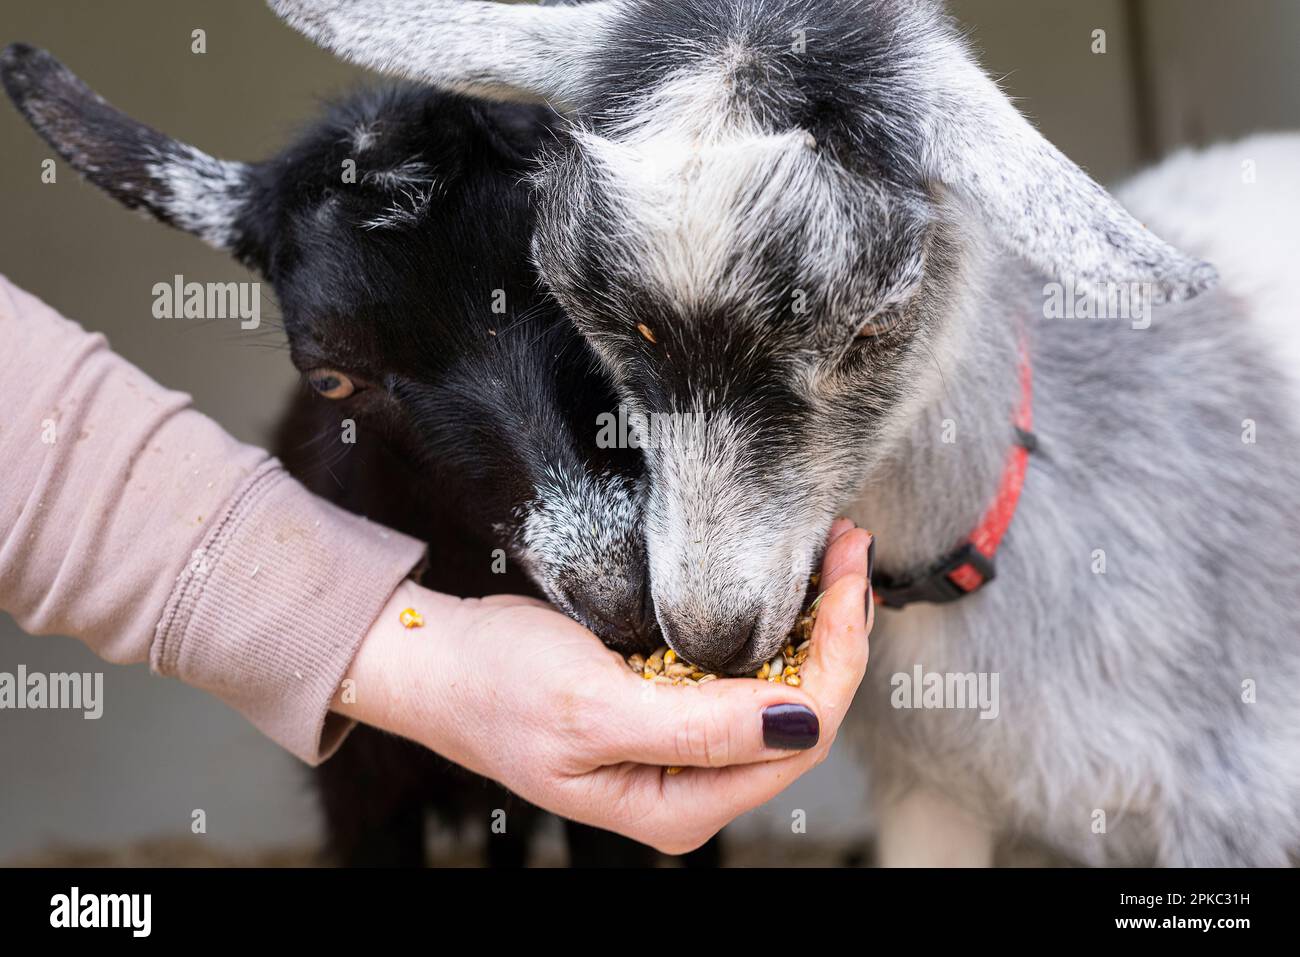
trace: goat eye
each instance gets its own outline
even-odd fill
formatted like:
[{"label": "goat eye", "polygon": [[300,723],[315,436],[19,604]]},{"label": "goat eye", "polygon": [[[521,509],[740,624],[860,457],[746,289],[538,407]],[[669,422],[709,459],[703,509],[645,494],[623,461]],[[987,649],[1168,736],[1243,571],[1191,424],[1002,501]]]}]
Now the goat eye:
[{"label": "goat eye", "polygon": [[854,337],[858,339],[870,339],[880,336],[889,329],[889,316],[885,314],[877,314],[866,321],[858,330]]},{"label": "goat eye", "polygon": [[330,369],[317,369],[308,373],[307,378],[310,385],[317,393],[327,398],[334,400],[344,399],[353,394],[356,389],[354,382],[347,376],[340,372]]}]

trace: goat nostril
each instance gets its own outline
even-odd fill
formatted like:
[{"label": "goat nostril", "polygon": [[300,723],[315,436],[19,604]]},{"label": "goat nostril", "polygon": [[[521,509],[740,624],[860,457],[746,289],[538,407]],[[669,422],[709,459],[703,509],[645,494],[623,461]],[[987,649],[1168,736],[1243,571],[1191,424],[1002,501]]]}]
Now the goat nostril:
[{"label": "goat nostril", "polygon": [[560,594],[567,604],[569,613],[610,647],[648,653],[660,644],[661,638],[646,584],[638,590],[633,583],[621,580],[618,584],[600,583],[588,586],[571,586],[560,589]]},{"label": "goat nostril", "polygon": [[668,642],[680,654],[692,663],[715,673],[738,675],[747,672],[750,660],[753,656],[758,629],[758,616],[754,615],[736,621],[707,628],[684,629],[674,626],[670,615],[663,623]]},{"label": "goat nostril", "polygon": [[728,657],[719,670],[729,673],[734,673],[735,667],[739,665],[743,669],[753,655],[758,622],[756,617],[742,626],[741,634],[734,645],[732,654]]}]

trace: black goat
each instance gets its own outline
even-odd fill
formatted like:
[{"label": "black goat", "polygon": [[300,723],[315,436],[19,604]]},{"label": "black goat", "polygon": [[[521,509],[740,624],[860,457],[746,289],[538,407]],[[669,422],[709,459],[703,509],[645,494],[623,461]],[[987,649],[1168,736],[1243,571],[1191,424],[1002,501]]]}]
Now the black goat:
[{"label": "black goat", "polygon": [[[291,147],[265,163],[219,161],[127,117],[105,102],[46,52],[14,44],[0,58],[4,87],[30,123],[74,168],[123,204],[202,237],[264,275],[276,290],[293,359],[314,393],[299,395],[280,426],[277,447],[288,468],[315,491],[344,507],[432,543],[421,583],[459,596],[521,591],[545,596],[621,651],[647,651],[660,643],[649,598],[640,523],[639,456],[633,451],[597,447],[597,417],[615,403],[584,342],[539,286],[527,262],[534,218],[526,179],[532,157],[550,131],[551,114],[543,108],[495,104],[408,86],[353,96],[334,107]],[[402,740],[360,727],[317,775],[334,857],[346,864],[420,864],[424,857],[424,810],[431,807],[452,823],[475,817],[486,826],[492,809],[511,807],[507,832],[488,841],[489,863],[522,864],[537,811],[492,784]],[[653,852],[624,839],[572,824],[568,831],[574,863],[648,863]]]}]

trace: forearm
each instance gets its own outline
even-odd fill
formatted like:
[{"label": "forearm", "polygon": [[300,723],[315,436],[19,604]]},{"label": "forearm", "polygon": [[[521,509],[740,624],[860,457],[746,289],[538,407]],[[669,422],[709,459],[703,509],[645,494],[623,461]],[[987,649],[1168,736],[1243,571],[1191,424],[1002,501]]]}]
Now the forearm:
[{"label": "forearm", "polygon": [[156,670],[210,691],[237,708],[273,739],[306,760],[318,760],[334,746],[345,723],[323,730],[328,702],[378,609],[423,553],[420,544],[343,512],[303,490],[265,451],[239,443],[191,407],[188,396],[162,388],[109,349],[107,344],[0,278],[0,468],[0,604],[29,633],[74,635],[107,660],[122,663],[149,661]]},{"label": "forearm", "polygon": [[189,396],[163,389],[113,352],[101,335],[89,334],[26,293],[0,279],[0,459],[5,477],[0,487],[0,594],[4,606],[28,632],[80,635],[102,658],[122,664],[146,660],[154,629],[175,580],[237,486],[270,460],[266,452],[239,444],[189,409]]},{"label": "forearm", "polygon": [[210,692],[238,710],[268,736],[310,764],[332,755],[352,723],[327,714],[345,673],[381,609],[423,554],[423,544],[345,512],[308,492],[272,459],[234,491],[230,502],[175,581],[150,643],[149,661],[154,670]]}]

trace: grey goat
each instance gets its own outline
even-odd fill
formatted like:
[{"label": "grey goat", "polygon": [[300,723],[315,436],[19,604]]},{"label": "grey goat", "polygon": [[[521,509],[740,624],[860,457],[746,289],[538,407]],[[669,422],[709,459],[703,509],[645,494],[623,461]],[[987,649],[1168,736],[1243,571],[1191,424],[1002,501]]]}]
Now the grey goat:
[{"label": "grey goat", "polygon": [[[666,640],[688,659],[743,675],[780,647],[827,524],[842,509],[878,532],[878,596],[887,598],[854,720],[871,763],[884,863],[988,863],[998,837],[1025,836],[1085,863],[1285,864],[1300,845],[1300,460],[1285,351],[1267,338],[1255,280],[1233,275],[1217,289],[1215,269],[1163,242],[1035,131],[980,69],[938,3],[897,0],[614,0],[554,9],[426,0],[271,0],[283,18],[325,46],[356,61],[445,87],[510,98],[545,99],[568,111],[568,126],[536,177],[541,212],[533,252],[543,278],[599,355],[625,400],[644,414],[692,415],[692,439],[649,448],[645,525],[654,601]],[[1215,206],[1237,240],[1269,254],[1250,268],[1283,282],[1279,253],[1295,246],[1284,211],[1267,223],[1208,201],[1241,184],[1236,172],[1183,198],[1156,173],[1144,188],[1169,195],[1149,214],[1203,255],[1215,251],[1193,214]],[[971,542],[997,500],[1013,502],[1024,478],[1018,508],[1001,510],[996,583],[988,540]],[[1295,141],[1281,141],[1271,174],[1292,183],[1297,174]],[[1025,373],[1032,375],[1034,436],[1027,432]]]}]

